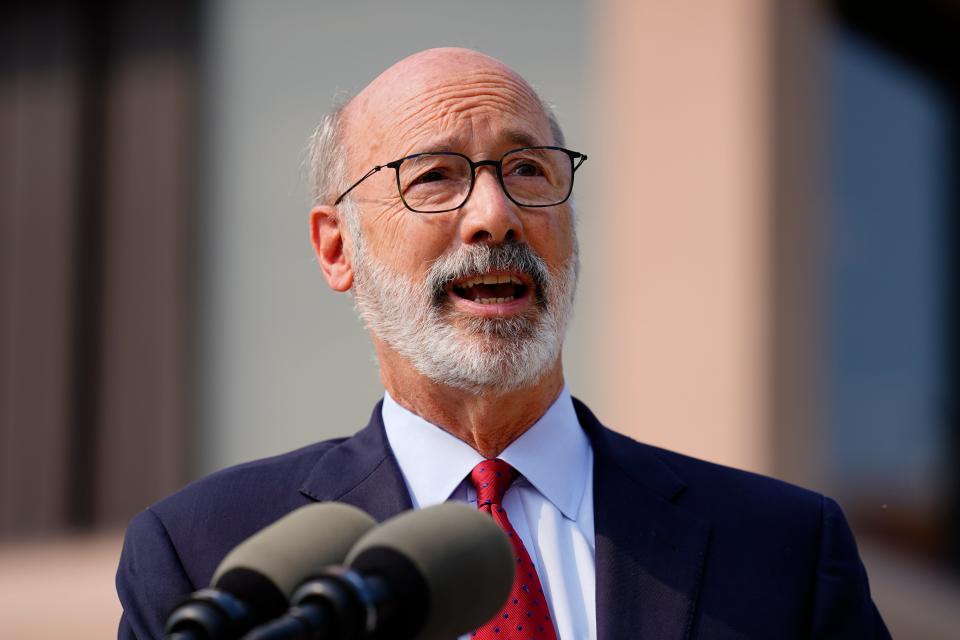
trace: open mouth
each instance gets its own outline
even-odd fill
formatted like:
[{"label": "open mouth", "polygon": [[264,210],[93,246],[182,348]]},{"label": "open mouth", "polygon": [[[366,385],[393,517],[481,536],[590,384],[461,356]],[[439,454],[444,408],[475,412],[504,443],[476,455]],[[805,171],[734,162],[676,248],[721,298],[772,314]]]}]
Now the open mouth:
[{"label": "open mouth", "polygon": [[487,274],[466,279],[452,284],[451,291],[456,296],[475,303],[488,305],[508,303],[524,297],[531,287],[517,276],[509,274]]}]

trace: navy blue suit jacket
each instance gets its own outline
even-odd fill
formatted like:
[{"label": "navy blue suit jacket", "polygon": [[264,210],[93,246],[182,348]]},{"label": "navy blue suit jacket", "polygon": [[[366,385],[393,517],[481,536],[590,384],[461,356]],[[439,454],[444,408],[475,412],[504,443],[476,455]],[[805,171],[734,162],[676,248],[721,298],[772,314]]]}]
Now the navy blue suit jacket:
[{"label": "navy blue suit jacket", "polygon": [[[635,442],[602,426],[582,403],[575,401],[578,418],[590,439],[595,458],[594,478],[597,628],[600,639],[639,638],[663,640],[741,638],[785,639],[796,638],[890,638],[870,596],[867,578],[850,531],[837,504],[824,496],[764,477],[712,464]],[[378,403],[367,427],[352,437],[322,442],[281,456],[240,465],[202,479],[135,516],[127,531],[117,576],[117,588],[124,611],[119,630],[119,638],[161,638],[165,616],[190,592],[208,585],[215,568],[228,551],[261,528],[294,509],[314,501],[338,501],[355,505],[380,521],[412,507],[401,473],[387,442]]]}]

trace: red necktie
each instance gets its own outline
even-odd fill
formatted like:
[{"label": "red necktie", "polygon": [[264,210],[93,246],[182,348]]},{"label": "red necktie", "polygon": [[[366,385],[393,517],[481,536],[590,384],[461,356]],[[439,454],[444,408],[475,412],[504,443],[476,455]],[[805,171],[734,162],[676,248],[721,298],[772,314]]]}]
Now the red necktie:
[{"label": "red necktie", "polygon": [[474,467],[470,476],[477,492],[478,508],[490,514],[494,520],[507,534],[513,547],[517,563],[515,577],[510,596],[502,610],[488,622],[474,631],[472,636],[480,640],[556,640],[556,634],[541,584],[529,554],[512,526],[502,505],[503,496],[519,473],[507,463],[499,459],[484,461]]}]

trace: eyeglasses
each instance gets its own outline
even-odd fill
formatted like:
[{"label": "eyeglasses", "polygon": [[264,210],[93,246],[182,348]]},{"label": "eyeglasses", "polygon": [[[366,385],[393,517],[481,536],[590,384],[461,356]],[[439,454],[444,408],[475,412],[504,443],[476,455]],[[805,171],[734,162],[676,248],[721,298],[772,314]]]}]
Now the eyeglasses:
[{"label": "eyeglasses", "polygon": [[464,205],[472,193],[477,169],[484,166],[495,167],[499,183],[508,198],[520,207],[546,207],[559,205],[569,199],[573,187],[574,173],[587,158],[585,154],[554,146],[536,146],[509,150],[498,160],[483,160],[475,162],[463,154],[452,152],[430,152],[414,154],[385,164],[375,166],[337,198],[334,204],[339,204],[348,194],[365,180],[385,167],[394,169],[400,197],[409,210],[421,213],[441,213],[456,210]]}]

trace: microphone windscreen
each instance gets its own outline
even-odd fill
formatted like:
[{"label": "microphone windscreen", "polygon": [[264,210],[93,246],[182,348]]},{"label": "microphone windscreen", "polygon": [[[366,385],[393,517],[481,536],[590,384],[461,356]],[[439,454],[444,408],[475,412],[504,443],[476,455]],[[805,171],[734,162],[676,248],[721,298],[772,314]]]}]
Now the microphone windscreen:
[{"label": "microphone windscreen", "polygon": [[[465,504],[450,502],[415,511],[408,511],[385,522],[362,537],[347,556],[346,564],[362,573],[380,573],[393,591],[417,593],[419,584],[426,584],[426,602],[407,603],[408,606],[424,606],[427,610],[419,617],[423,624],[414,636],[421,640],[456,637],[483,624],[497,613],[510,593],[515,571],[515,561],[511,545],[505,534],[489,516]],[[415,568],[420,578],[411,582],[403,569],[389,575],[398,564]],[[402,563],[383,562],[390,555],[402,557]]]},{"label": "microphone windscreen", "polygon": [[[253,589],[263,589],[262,585],[257,585],[256,576],[267,577],[288,600],[294,589],[306,578],[329,566],[342,564],[348,552],[361,536],[376,525],[374,519],[364,512],[349,505],[331,502],[314,504],[297,509],[250,537],[227,554],[214,573],[211,586],[224,589],[226,585],[242,583]],[[236,587],[224,590],[235,591]]]}]

